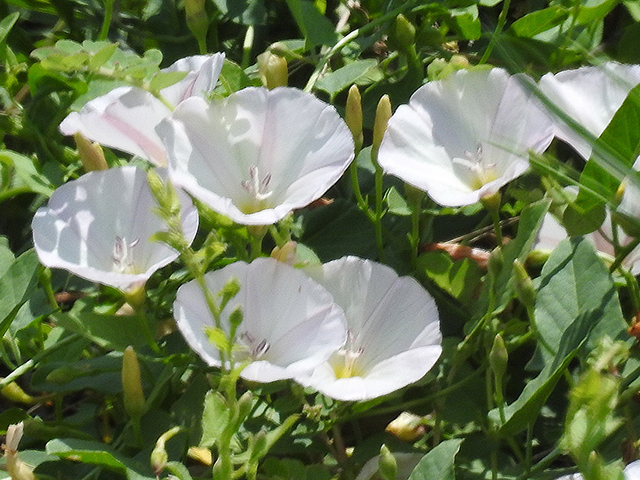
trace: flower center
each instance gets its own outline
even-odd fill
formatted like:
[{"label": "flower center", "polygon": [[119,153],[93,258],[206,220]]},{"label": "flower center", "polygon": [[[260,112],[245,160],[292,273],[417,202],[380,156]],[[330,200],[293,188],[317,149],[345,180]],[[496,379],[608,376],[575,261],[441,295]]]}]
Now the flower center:
[{"label": "flower center", "polygon": [[469,185],[472,189],[476,190],[480,188],[484,185],[496,179],[497,175],[495,171],[496,164],[487,162],[483,156],[482,145],[478,144],[476,152],[464,151],[465,158],[461,158],[457,157],[452,160],[453,163],[463,168],[468,175],[469,181]]},{"label": "flower center", "polygon": [[267,189],[268,186],[271,180],[271,173],[267,173],[261,180],[258,168],[254,165],[249,168],[249,180],[243,180],[241,183],[242,187],[254,197],[258,202],[262,202],[271,196],[273,192]]},{"label": "flower center", "polygon": [[135,271],[133,256],[133,249],[139,242],[139,238],[129,243],[123,237],[116,236],[112,257],[113,263],[113,271],[120,273],[133,274]]},{"label": "flower center", "polygon": [[355,342],[356,338],[349,330],[347,333],[347,341],[344,347],[340,348],[331,358],[330,363],[333,368],[336,378],[347,378],[351,377],[362,376],[362,372],[358,369],[357,362],[358,358],[364,353],[364,347],[356,347]]},{"label": "flower center", "polygon": [[244,348],[245,347],[249,354],[254,360],[258,360],[264,355],[265,355],[270,348],[270,343],[265,339],[260,340],[262,341],[257,342],[255,338],[248,332],[244,330],[237,338]]}]

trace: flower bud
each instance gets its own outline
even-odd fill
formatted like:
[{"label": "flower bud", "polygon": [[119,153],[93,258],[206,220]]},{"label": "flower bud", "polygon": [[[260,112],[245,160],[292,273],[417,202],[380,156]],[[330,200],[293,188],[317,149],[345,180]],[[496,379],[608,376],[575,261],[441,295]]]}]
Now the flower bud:
[{"label": "flower bud", "polygon": [[257,59],[259,74],[263,85],[269,89],[273,89],[280,86],[288,86],[288,75],[287,60],[283,57],[268,50],[258,56]]},{"label": "flower bud", "polygon": [[515,292],[518,298],[527,309],[533,309],[535,304],[536,292],[534,285],[523,264],[517,259],[514,260],[515,286]]},{"label": "flower bud", "polygon": [[491,369],[495,377],[499,379],[502,379],[506,370],[508,362],[508,352],[501,334],[496,334],[489,356],[489,361]]},{"label": "flower bud", "polygon": [[389,46],[394,49],[402,52],[407,50],[415,43],[415,28],[409,20],[404,15],[399,14],[396,18],[389,32],[388,41]]},{"label": "flower bud", "polygon": [[150,457],[152,469],[157,477],[164,469],[168,461],[168,455],[165,448],[165,443],[180,431],[180,427],[175,426],[166,432],[159,437],[153,450]]},{"label": "flower bud", "polygon": [[205,0],[185,0],[184,4],[185,6],[186,22],[189,29],[197,40],[201,50],[204,49],[201,53],[206,52],[206,38],[209,26],[209,20],[205,8]]},{"label": "flower bud", "polygon": [[377,106],[374,124],[372,148],[372,157],[377,163],[377,155],[389,120],[392,115],[392,109],[389,97],[385,94],[381,98]]},{"label": "flower bud", "polygon": [[386,445],[382,444],[380,451],[380,455],[378,463],[378,470],[381,477],[385,480],[396,480],[397,474],[397,463],[395,458]]},{"label": "flower bud", "polygon": [[350,87],[346,104],[345,121],[351,132],[354,140],[356,154],[362,147],[364,139],[363,136],[363,117],[361,101],[361,96],[358,88],[355,84]]},{"label": "flower bud", "polygon": [[22,422],[8,426],[6,436],[6,444],[3,445],[5,460],[6,458],[6,469],[12,480],[35,480],[35,477],[32,471],[32,468],[20,460],[18,456],[18,445],[23,435],[23,422]]},{"label": "flower bud", "polygon": [[281,262],[286,263],[293,266],[296,262],[296,253],[297,243],[294,241],[288,241],[281,247],[274,247],[270,255],[273,258]]},{"label": "flower bud", "polygon": [[385,431],[389,432],[401,440],[408,442],[412,442],[416,440],[424,434],[426,430],[422,417],[409,412],[403,411],[400,415],[387,425]]},{"label": "flower bud", "polygon": [[142,389],[140,369],[138,359],[135,351],[132,346],[128,346],[124,352],[122,370],[122,379],[124,398],[124,403],[125,409],[131,418],[140,418],[145,410],[145,397]]},{"label": "flower bud", "polygon": [[77,146],[79,155],[83,165],[85,172],[100,170],[105,170],[109,168],[107,163],[101,146],[95,142],[91,142],[83,136],[80,132],[76,132],[73,136]]},{"label": "flower bud", "polygon": [[[38,400],[28,394],[15,382],[11,382],[0,390],[0,394],[7,399],[13,402],[20,403],[30,406],[38,402]],[[2,380],[1,376],[0,380]]]}]

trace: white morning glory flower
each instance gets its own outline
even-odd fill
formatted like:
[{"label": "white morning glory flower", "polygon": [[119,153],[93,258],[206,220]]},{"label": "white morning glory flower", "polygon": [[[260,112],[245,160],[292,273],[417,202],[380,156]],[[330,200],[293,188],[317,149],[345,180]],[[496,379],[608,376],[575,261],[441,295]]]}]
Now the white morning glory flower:
[{"label": "white morning glory flower", "polygon": [[[608,62],[600,66],[596,67],[589,66],[560,72],[556,74],[546,74],[540,79],[539,86],[542,93],[546,96],[548,100],[588,132],[596,138],[600,136],[624,101],[630,90],[640,82],[640,65],[625,65],[612,62]],[[556,124],[556,136],[570,145],[586,160],[590,158],[592,147],[590,141],[558,118]]]},{"label": "white morning glory flower", "polygon": [[157,129],[166,146],[170,177],[174,183],[214,209],[238,223],[250,225],[268,225],[277,222],[294,209],[304,207],[321,196],[338,180],[353,158],[354,152],[353,140],[347,126],[332,106],[321,101],[312,95],[293,88],[281,87],[270,90],[263,88],[246,88],[223,99],[209,102],[201,98],[190,98],[180,104],[169,118],[161,123]]},{"label": "white morning glory flower", "polygon": [[[127,166],[100,171],[93,171],[63,185],[54,191],[46,207],[40,208],[35,214],[32,225],[35,248],[42,264],[49,267],[62,268],[88,280],[115,287],[125,291],[142,285],[154,272],[177,258],[178,252],[160,242],[152,242],[148,239],[155,233],[167,229],[166,224],[153,212],[156,202],[148,186],[146,171],[132,166]],[[197,211],[186,194],[178,192],[182,204],[183,230],[188,241],[193,241],[198,225]]]},{"label": "white morning glory flower", "polygon": [[[624,469],[623,473],[625,480],[640,480],[640,461],[635,461],[628,464]],[[583,480],[583,476],[579,473],[573,473],[575,474],[563,475],[555,480]]]},{"label": "white morning glory flower", "polygon": [[344,257],[325,264],[321,273],[315,270],[308,272],[333,295],[335,302],[344,309],[348,331],[346,344],[334,353],[329,360],[316,368],[312,374],[295,378],[298,382],[314,388],[328,396],[339,400],[356,401],[372,399],[395,391],[422,378],[434,365],[442,352],[438,311],[434,298],[412,277],[400,277],[390,268],[382,264],[354,257]]},{"label": "white morning glory flower", "polygon": [[[329,358],[333,352],[344,344],[346,335],[344,313],[326,290],[299,270],[271,258],[258,258],[251,263],[237,262],[205,275],[206,285],[213,294],[217,294],[231,279],[237,279],[240,285],[240,291],[228,304],[222,312],[221,327],[228,332],[228,319],[231,312],[240,307],[244,317],[237,331],[236,342],[241,347],[234,352],[235,363],[250,362],[240,373],[244,379],[265,383],[290,378],[311,370]],[[178,326],[189,345],[208,365],[221,366],[218,349],[208,338],[206,330],[215,326],[215,322],[209,310],[201,288],[194,280],[179,287],[174,307],[174,315]]]},{"label": "white morning glory flower", "polygon": [[[60,129],[64,135],[72,135],[78,131],[86,138],[116,149],[142,157],[159,166],[166,166],[166,154],[162,143],[154,129],[166,117],[171,113],[170,108],[149,92],[140,88],[127,86],[117,88],[106,94],[91,100],[78,112],[72,112],[61,122]],[[208,56],[195,56],[183,58],[161,72],[181,71],[188,72],[184,79],[160,91],[161,96],[171,105],[175,107],[186,98],[193,96],[204,96],[214,89],[224,61],[224,54],[220,53]]]},{"label": "white morning glory flower", "polygon": [[379,151],[378,162],[385,171],[426,192],[433,200],[444,206],[458,206],[469,205],[498,192],[500,188],[526,171],[529,167],[528,158],[530,150],[539,153],[547,148],[553,137],[553,129],[549,119],[538,106],[536,97],[522,85],[527,79],[523,76],[511,76],[504,70],[495,68],[490,70],[462,70],[454,72],[442,80],[428,83],[415,92],[407,105],[400,106],[391,118]]}]

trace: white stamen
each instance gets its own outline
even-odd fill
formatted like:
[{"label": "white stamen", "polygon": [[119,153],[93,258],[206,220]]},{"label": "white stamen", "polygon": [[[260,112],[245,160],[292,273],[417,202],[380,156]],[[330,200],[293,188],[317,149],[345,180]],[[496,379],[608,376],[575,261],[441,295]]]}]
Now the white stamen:
[{"label": "white stamen", "polygon": [[251,357],[256,360],[260,359],[270,348],[270,343],[266,339],[262,339],[256,346],[256,340],[249,332],[245,331],[239,335],[238,338],[244,345],[247,349]]},{"label": "white stamen", "polygon": [[112,258],[114,265],[114,271],[121,273],[133,273],[135,269],[134,266],[133,254],[132,249],[139,243],[139,239],[136,239],[130,243],[127,243],[126,239],[116,236]]},{"label": "white stamen", "polygon": [[242,187],[254,197],[259,202],[269,198],[273,192],[266,189],[271,181],[271,173],[268,172],[261,180],[257,166],[251,166],[249,169],[249,180],[243,180],[241,183]]},{"label": "white stamen", "polygon": [[483,156],[482,145],[478,144],[476,152],[465,151],[464,154],[466,158],[455,157],[452,161],[453,163],[462,167],[469,171],[473,175],[473,179],[471,183],[473,188],[477,189],[490,182],[496,178],[495,168],[497,164],[487,162]]}]

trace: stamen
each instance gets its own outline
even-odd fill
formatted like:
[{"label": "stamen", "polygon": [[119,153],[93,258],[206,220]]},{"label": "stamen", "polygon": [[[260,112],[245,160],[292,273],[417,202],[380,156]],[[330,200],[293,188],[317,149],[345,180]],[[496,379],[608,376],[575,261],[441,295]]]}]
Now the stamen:
[{"label": "stamen", "polygon": [[273,192],[266,190],[271,180],[271,173],[268,172],[261,181],[257,166],[251,166],[249,169],[249,180],[245,180],[241,181],[241,186],[255,198],[259,202],[263,201],[271,196]]},{"label": "stamen", "polygon": [[245,331],[238,336],[238,340],[242,342],[248,351],[251,357],[256,360],[260,358],[267,353],[270,348],[270,343],[265,339],[263,339],[255,346],[256,340],[249,332]]},{"label": "stamen", "polygon": [[121,273],[134,273],[135,270],[132,252],[132,248],[136,246],[139,242],[139,238],[128,244],[123,237],[116,236],[112,258],[114,265],[114,271]]},{"label": "stamen", "polygon": [[361,346],[357,348],[355,344],[356,339],[352,332],[348,330],[347,335],[347,341],[344,347],[340,348],[334,355],[331,362],[333,367],[336,378],[346,378],[360,376],[360,373],[357,367],[357,360],[364,352],[364,348]]},{"label": "stamen", "polygon": [[490,163],[484,159],[483,154],[482,145],[478,144],[476,152],[464,151],[465,158],[456,157],[451,160],[456,165],[462,167],[470,173],[472,177],[470,184],[472,188],[477,189],[497,178],[495,172],[496,162]]}]

